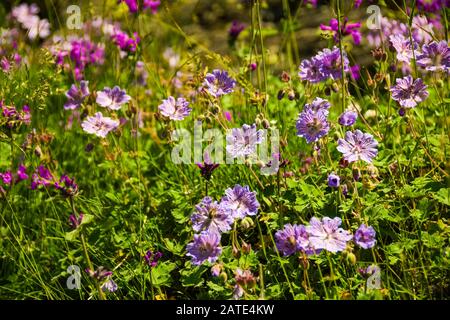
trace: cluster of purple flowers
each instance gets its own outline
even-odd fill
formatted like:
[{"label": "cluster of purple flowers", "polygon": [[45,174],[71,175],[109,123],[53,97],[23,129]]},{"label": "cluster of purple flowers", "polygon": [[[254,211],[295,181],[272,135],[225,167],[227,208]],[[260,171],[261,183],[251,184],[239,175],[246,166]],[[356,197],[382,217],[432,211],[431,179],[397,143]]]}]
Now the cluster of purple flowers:
[{"label": "cluster of purple flowers", "polygon": [[121,56],[125,56],[127,52],[133,53],[136,52],[138,44],[140,43],[140,38],[136,31],[134,32],[132,36],[129,36],[126,32],[119,30],[118,29],[112,37],[113,40],[116,45],[120,48],[121,52]]},{"label": "cluster of purple flowers", "polygon": [[158,251],[159,252],[153,252],[150,250],[148,250],[145,255],[144,258],[147,264],[150,268],[155,268],[158,263],[159,259],[162,258],[162,253]]},{"label": "cluster of purple flowers", "polygon": [[194,231],[201,233],[194,235],[194,241],[187,245],[187,256],[191,256],[193,265],[200,265],[206,261],[215,262],[218,258],[222,251],[220,244],[221,234],[230,230],[233,224],[236,219],[242,219],[248,216],[253,216],[257,214],[260,205],[256,198],[256,193],[251,191],[247,185],[243,187],[238,184],[231,188],[225,189],[225,195],[219,203],[207,196],[197,205],[195,210],[191,217]]},{"label": "cluster of purple flowers", "polygon": [[[0,181],[2,181],[4,185],[9,186],[14,182],[15,183],[28,179],[28,176],[26,172],[26,167],[22,165],[19,165],[17,171],[15,175],[9,170],[6,171],[2,173],[0,171]],[[0,194],[4,193],[4,189],[0,184]]]},{"label": "cluster of purple flowers", "polygon": [[305,80],[314,83],[322,82],[328,79],[336,80],[342,78],[342,65],[343,63],[344,72],[350,72],[349,61],[345,52],[342,53],[343,60],[342,62],[340,49],[336,47],[332,49],[325,48],[310,59],[306,59],[301,62],[299,76],[301,80]]},{"label": "cluster of purple flowers", "polygon": [[113,272],[108,270],[100,265],[96,270],[92,270],[88,268],[85,270],[88,275],[92,278],[96,279],[97,281],[102,282],[101,289],[104,291],[115,292],[118,288],[117,284],[112,280],[112,278]]},{"label": "cluster of purple flowers", "polygon": [[[104,64],[105,54],[104,46],[95,43],[90,40],[87,37],[83,38],[72,37],[67,40],[61,37],[54,37],[53,43],[50,47],[50,50],[56,59],[56,64],[70,70],[70,69],[73,64],[73,71],[75,80],[79,81],[84,78],[83,72],[88,65],[100,65]],[[71,63],[65,61],[66,56],[70,59]]]},{"label": "cluster of purple flowers", "polygon": [[275,241],[277,249],[285,256],[289,256],[298,252],[302,252],[308,255],[317,254],[324,250],[334,253],[340,252],[345,250],[349,241],[353,239],[357,245],[365,249],[371,248],[376,244],[375,236],[376,234],[374,229],[363,224],[357,229],[354,238],[349,231],[345,230],[340,227],[342,220],[338,217],[333,218],[325,217],[322,219],[312,217],[308,226],[286,224],[283,229],[275,232]]},{"label": "cluster of purple flowers", "polygon": [[22,124],[29,125],[31,122],[31,111],[28,105],[23,106],[21,111],[19,111],[13,106],[6,106],[2,100],[0,100],[0,105],[2,118],[0,118],[0,125],[4,124],[6,127],[10,128],[18,127]]},{"label": "cluster of purple flowers", "polygon": [[303,110],[299,115],[296,123],[297,135],[302,137],[306,139],[307,143],[313,143],[317,141],[328,133],[330,128],[330,125],[327,118],[329,113],[330,103],[326,100],[319,98],[315,98],[312,103],[306,104]]}]

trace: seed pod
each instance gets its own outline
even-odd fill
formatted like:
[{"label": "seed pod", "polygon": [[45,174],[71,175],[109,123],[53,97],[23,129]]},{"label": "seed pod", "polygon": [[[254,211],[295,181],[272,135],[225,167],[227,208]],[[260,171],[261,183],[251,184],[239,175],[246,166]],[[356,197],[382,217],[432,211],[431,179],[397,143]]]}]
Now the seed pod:
[{"label": "seed pod", "polygon": [[283,71],[280,77],[281,81],[285,82],[289,82],[291,78],[290,78],[289,74],[285,71]]},{"label": "seed pod", "polygon": [[266,129],[268,129],[270,127],[270,123],[268,119],[263,119],[262,122],[262,126]]}]

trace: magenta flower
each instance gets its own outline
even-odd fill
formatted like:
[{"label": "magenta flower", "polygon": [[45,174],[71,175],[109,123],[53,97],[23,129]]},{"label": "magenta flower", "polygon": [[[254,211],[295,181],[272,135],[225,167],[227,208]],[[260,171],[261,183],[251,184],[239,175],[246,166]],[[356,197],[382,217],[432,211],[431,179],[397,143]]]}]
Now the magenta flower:
[{"label": "magenta flower", "polygon": [[[345,18],[341,26],[341,34],[344,36],[351,35],[355,44],[359,45],[361,41],[361,32],[360,34],[359,28],[361,27],[361,23],[348,23],[348,18]],[[339,24],[337,19],[332,19],[330,20],[330,24],[329,26],[321,24],[320,26],[321,30],[332,31],[334,35],[334,39],[336,43],[339,42],[339,28],[338,24]]]},{"label": "magenta flower", "polygon": [[236,20],[234,21],[233,21],[231,26],[228,32],[230,38],[233,40],[237,39],[237,38],[241,32],[245,29],[245,24],[242,23]]},{"label": "magenta flower", "polygon": [[194,241],[187,245],[187,256],[192,257],[192,264],[196,265],[200,265],[207,261],[211,263],[215,262],[219,256],[222,252],[222,248],[220,246],[220,236],[216,233],[209,233],[204,231],[199,234],[194,234]]},{"label": "magenta flower", "polygon": [[68,99],[66,103],[64,105],[64,109],[69,110],[73,110],[80,107],[86,97],[90,94],[88,86],[88,83],[90,82],[82,80],[80,83],[80,87],[78,88],[74,83],[66,93],[66,96]]},{"label": "magenta flower", "polygon": [[243,187],[237,183],[233,188],[229,188],[225,190],[225,196],[221,199],[220,206],[223,209],[231,212],[232,217],[237,219],[241,218],[245,218],[247,216],[252,216],[257,214],[260,205],[256,198],[256,193],[251,191],[247,185]]},{"label": "magenta flower", "polygon": [[151,268],[153,268],[157,266],[159,259],[164,255],[160,252],[153,252],[150,250],[148,250],[145,255],[144,257],[148,266]]},{"label": "magenta flower", "polygon": [[368,249],[374,247],[376,243],[376,238],[375,240],[376,233],[373,227],[369,226],[364,225],[366,224],[361,224],[361,226],[356,231],[354,236],[354,240],[356,244],[364,249]]},{"label": "magenta flower", "polygon": [[75,182],[75,180],[70,178],[66,175],[62,175],[59,181],[54,183],[55,188],[61,192],[63,196],[67,197],[71,197],[76,195],[78,192],[78,186]]},{"label": "magenta flower", "polygon": [[343,154],[344,159],[350,163],[355,161],[362,160],[368,163],[371,163],[373,158],[378,154],[377,147],[378,143],[371,134],[364,133],[357,129],[355,132],[347,131],[345,135],[345,139],[340,138],[338,141],[338,145],[337,150]]},{"label": "magenta flower", "polygon": [[6,171],[6,172],[2,174],[1,172],[0,175],[1,180],[2,178],[3,183],[7,185],[11,185],[12,181],[12,173],[10,171]]},{"label": "magenta flower", "polygon": [[150,9],[152,13],[152,14],[156,14],[161,3],[159,0],[144,0],[143,3],[143,8],[146,9]]},{"label": "magenta flower", "polygon": [[108,117],[103,117],[102,112],[97,112],[94,116],[88,117],[83,121],[81,125],[84,131],[91,134],[94,134],[104,139],[108,133],[113,130],[117,129],[120,123],[118,120],[114,120]]},{"label": "magenta flower", "polygon": [[126,33],[122,31],[118,30],[112,37],[115,43],[122,51],[134,53],[137,49],[137,47],[140,41],[140,38],[136,32],[135,33],[134,32],[132,37],[131,37]]},{"label": "magenta flower", "polygon": [[123,104],[127,103],[131,100],[130,96],[125,93],[127,92],[116,85],[113,89],[106,87],[101,91],[97,91],[97,96],[96,101],[101,107],[105,107],[114,110],[119,110]]},{"label": "magenta flower", "polygon": [[83,219],[83,215],[81,212],[78,217],[78,218],[73,214],[72,213],[69,217],[69,222],[70,226],[74,229],[78,228],[81,224]]},{"label": "magenta flower", "polygon": [[161,105],[158,106],[160,113],[164,116],[172,120],[178,121],[182,120],[189,115],[192,109],[188,107],[190,103],[185,99],[181,97],[176,100],[173,96],[169,96],[168,98],[163,100]]},{"label": "magenta flower", "polygon": [[401,78],[396,79],[396,84],[390,88],[393,100],[398,101],[401,106],[407,108],[414,108],[418,103],[422,102],[427,98],[429,94],[427,90],[427,87],[420,78],[414,80],[410,74],[407,77]]},{"label": "magenta flower", "polygon": [[224,232],[229,231],[234,220],[232,215],[229,210],[218,204],[217,201],[213,201],[210,197],[206,196],[198,205],[196,205],[195,210],[191,217],[192,222],[194,231],[198,232],[202,231],[206,231],[210,233],[216,233],[219,235]]},{"label": "magenta flower", "polygon": [[138,4],[137,0],[119,0],[119,3],[125,2],[128,8],[131,13],[137,13],[138,11]]},{"label": "magenta flower", "polygon": [[26,172],[26,167],[22,165],[19,165],[17,173],[17,182],[28,179],[28,176]]},{"label": "magenta flower", "polygon": [[324,249],[330,252],[334,253],[345,250],[348,241],[352,240],[352,235],[347,231],[339,227],[342,222],[340,218],[336,217],[332,219],[328,217],[324,217],[321,222],[321,220],[317,218],[313,217],[310,221],[310,225],[306,227],[306,231],[308,232],[309,236],[309,240],[312,246],[316,249]]},{"label": "magenta flower", "polygon": [[41,165],[40,165],[32,176],[31,183],[31,189],[34,190],[38,187],[41,186],[48,186],[53,184],[54,179],[51,173],[48,169]]}]

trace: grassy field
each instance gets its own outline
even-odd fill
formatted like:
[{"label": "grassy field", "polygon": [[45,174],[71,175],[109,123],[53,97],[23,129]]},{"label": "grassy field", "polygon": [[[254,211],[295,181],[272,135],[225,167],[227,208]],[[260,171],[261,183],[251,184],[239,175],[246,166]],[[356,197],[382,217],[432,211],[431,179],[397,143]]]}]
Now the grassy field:
[{"label": "grassy field", "polygon": [[136,299],[141,300],[198,299],[448,299],[450,292],[450,189],[449,98],[450,49],[448,45],[448,1],[295,1],[284,0],[156,1],[47,1],[25,4],[14,1],[0,5],[0,299]]}]

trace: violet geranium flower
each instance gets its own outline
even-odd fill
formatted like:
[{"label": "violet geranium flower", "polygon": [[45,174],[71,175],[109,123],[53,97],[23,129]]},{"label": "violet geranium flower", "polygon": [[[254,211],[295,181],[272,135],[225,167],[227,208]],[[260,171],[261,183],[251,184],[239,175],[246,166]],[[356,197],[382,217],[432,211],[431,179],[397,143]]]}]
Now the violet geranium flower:
[{"label": "violet geranium flower", "polygon": [[427,90],[427,87],[420,78],[414,80],[410,74],[407,77],[401,78],[396,79],[396,84],[390,88],[392,95],[392,99],[399,102],[402,107],[409,108],[414,108],[418,103],[422,102],[427,98],[429,94]]},{"label": "violet geranium flower", "polygon": [[243,187],[237,183],[233,188],[229,188],[225,190],[225,196],[221,200],[220,206],[226,210],[231,211],[231,215],[235,218],[244,218],[247,216],[252,216],[257,214],[260,205],[256,198],[256,193],[251,191],[247,185]]},{"label": "violet geranium flower", "polygon": [[284,256],[288,256],[293,254],[301,250],[306,250],[309,246],[309,240],[308,234],[304,225],[296,225],[286,224],[282,230],[278,230],[275,234],[275,243],[277,248]]},{"label": "violet geranium flower", "polygon": [[222,232],[226,232],[231,229],[231,225],[234,221],[232,214],[227,210],[219,205],[217,201],[213,201],[210,197],[207,196],[197,205],[195,210],[191,217],[192,222],[194,231],[198,232],[203,231],[207,231],[210,233],[216,233],[220,235]]},{"label": "violet geranium flower", "polygon": [[428,71],[442,71],[445,73],[450,73],[450,49],[446,41],[444,40],[438,42],[434,41],[428,44],[424,44],[422,47],[422,51],[417,57],[417,64],[421,67]]},{"label": "violet geranium flower", "polygon": [[69,110],[73,110],[80,107],[86,97],[90,94],[88,86],[88,81],[81,80],[83,81],[80,81],[80,87],[77,87],[74,83],[66,93],[66,96],[68,99],[66,103],[64,105],[64,109]]},{"label": "violet geranium flower", "polygon": [[368,249],[374,247],[376,243],[376,238],[375,240],[376,233],[373,227],[369,226],[364,225],[366,224],[361,224],[361,225],[357,230],[355,233],[354,238],[355,243],[359,246],[364,249]]},{"label": "violet geranium flower", "polygon": [[314,112],[310,109],[307,109],[300,113],[296,123],[297,135],[306,139],[307,143],[312,143],[318,141],[319,139],[327,134],[330,128],[329,123],[327,119],[327,114],[323,111]]},{"label": "violet geranium flower", "polygon": [[309,240],[312,246],[316,249],[324,249],[330,252],[334,253],[345,250],[348,241],[352,240],[352,235],[347,231],[339,227],[342,222],[340,218],[336,217],[332,219],[328,217],[324,217],[321,222],[321,220],[315,217],[310,220],[310,225],[305,227],[309,235]]},{"label": "violet geranium flower", "polygon": [[200,265],[207,261],[211,263],[215,262],[219,256],[222,252],[222,248],[220,246],[220,236],[216,233],[211,233],[204,231],[199,234],[194,234],[194,241],[187,245],[187,253],[186,255],[192,258],[192,264],[196,265]]},{"label": "violet geranium flower", "polygon": [[81,125],[84,131],[91,134],[94,134],[102,138],[105,138],[107,134],[111,131],[117,129],[120,123],[119,120],[115,120],[108,117],[103,117],[102,112],[97,112],[94,116],[88,117],[83,121]]},{"label": "violet geranium flower", "polygon": [[256,130],[256,124],[249,125],[245,124],[240,128],[234,128],[227,134],[226,139],[226,150],[229,155],[233,158],[243,157],[248,156],[252,156],[256,154],[257,146],[259,144],[263,141],[263,130]]},{"label": "violet geranium flower", "polygon": [[355,123],[358,116],[357,112],[351,110],[347,110],[340,115],[338,121],[340,125],[345,126],[351,126]]},{"label": "violet geranium flower", "polygon": [[355,161],[362,160],[368,163],[371,163],[373,158],[378,154],[377,147],[378,143],[371,134],[364,133],[357,129],[353,132],[347,131],[345,135],[345,139],[340,138],[338,141],[338,145],[337,150],[343,154],[344,159],[350,163]]},{"label": "violet geranium flower", "polygon": [[169,98],[163,100],[161,105],[159,105],[158,109],[162,115],[169,118],[169,119],[178,121],[182,120],[189,115],[192,109],[187,106],[189,106],[189,102],[185,100],[185,99],[181,97],[175,100],[175,98],[171,96],[167,97]]},{"label": "violet geranium flower", "polygon": [[236,81],[228,75],[226,71],[215,69],[210,73],[206,74],[205,81],[204,79],[203,85],[204,89],[212,96],[217,98],[221,96],[232,92],[236,84]]},{"label": "violet geranium flower", "polygon": [[[348,18],[345,18],[342,22],[341,28],[341,32],[342,36],[351,35],[355,44],[359,45],[361,41],[361,34],[359,30],[362,24],[358,22],[356,23],[348,23]],[[330,20],[330,26],[321,24],[319,29],[333,32],[335,43],[339,42],[339,25],[338,20],[334,18]]]},{"label": "violet geranium flower", "polygon": [[127,103],[131,100],[130,96],[126,94],[126,91],[117,86],[113,88],[106,87],[101,91],[97,91],[97,96],[96,101],[100,106],[108,108],[112,110],[119,110],[123,104]]}]

